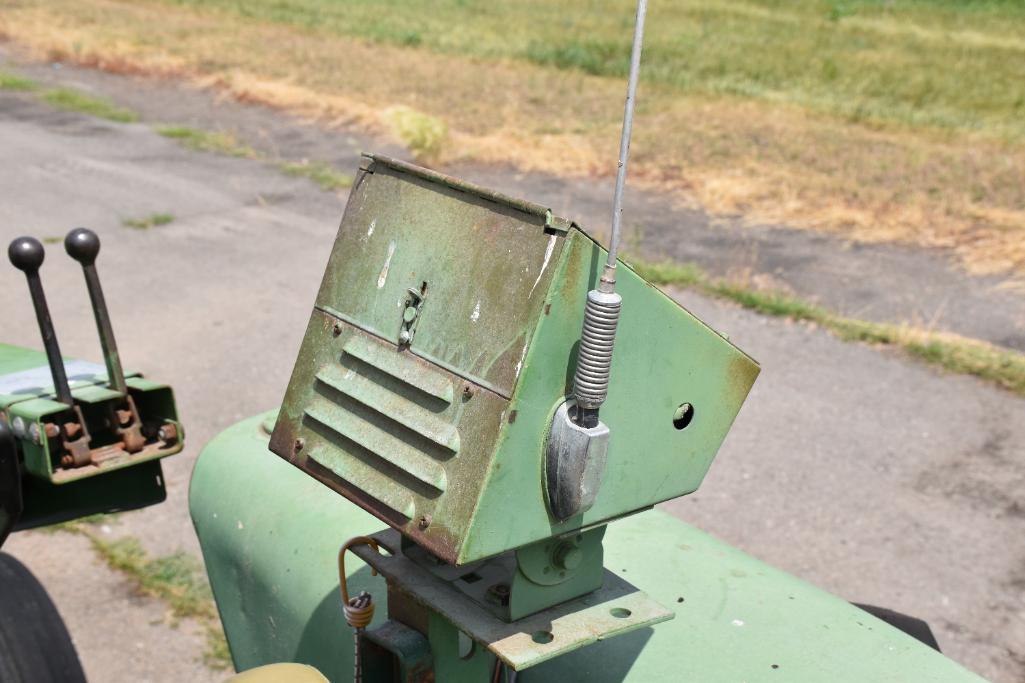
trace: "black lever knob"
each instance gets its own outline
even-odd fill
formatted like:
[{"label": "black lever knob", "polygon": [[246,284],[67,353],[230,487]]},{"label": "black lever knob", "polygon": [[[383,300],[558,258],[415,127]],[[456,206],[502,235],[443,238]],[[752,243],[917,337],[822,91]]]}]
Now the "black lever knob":
[{"label": "black lever knob", "polygon": [[39,269],[44,260],[45,252],[42,243],[31,237],[20,237],[11,242],[8,249],[8,256],[14,266],[25,273],[32,301],[54,384],[57,399],[68,405],[73,405],[73,400],[64,367],[58,343],[39,275]]},{"label": "black lever knob", "polygon": [[100,250],[100,240],[94,232],[86,228],[80,227],[72,230],[67,234],[64,243],[67,254],[81,264],[100,339],[110,385],[112,389],[127,396],[127,388],[123,372],[108,310],[95,266],[95,261]]},{"label": "black lever knob", "polygon": [[64,244],[67,254],[84,266],[93,265],[100,250],[100,240],[94,232],[86,228],[79,227],[72,230],[67,234]]}]

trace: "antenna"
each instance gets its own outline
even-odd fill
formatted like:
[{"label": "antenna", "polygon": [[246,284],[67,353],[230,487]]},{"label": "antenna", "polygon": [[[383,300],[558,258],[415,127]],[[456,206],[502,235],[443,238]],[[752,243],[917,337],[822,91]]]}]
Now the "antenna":
[{"label": "antenna", "polygon": [[638,0],[620,148],[616,182],[613,201],[612,229],[607,261],[597,289],[588,292],[573,389],[576,407],[570,416],[574,423],[587,429],[599,426],[598,413],[607,396],[610,370],[616,332],[623,298],[615,292],[615,274],[617,254],[621,238],[622,203],[625,186],[637,85],[638,81],[647,0]]},{"label": "antenna", "polygon": [[628,88],[624,108],[624,117],[620,144],[619,157],[613,203],[612,226],[609,251],[602,283],[608,280],[614,290],[615,279],[614,274],[619,245],[621,240],[621,225],[623,197],[625,186],[633,121],[633,117],[639,73],[647,0],[638,0],[637,10],[628,81]]},{"label": "antenna", "polygon": [[57,399],[72,407],[73,401],[54,328],[50,316],[45,296],[39,275],[39,269],[45,259],[45,252],[42,243],[31,237],[18,237],[9,244],[8,255],[11,263],[25,274],[48,361]]}]

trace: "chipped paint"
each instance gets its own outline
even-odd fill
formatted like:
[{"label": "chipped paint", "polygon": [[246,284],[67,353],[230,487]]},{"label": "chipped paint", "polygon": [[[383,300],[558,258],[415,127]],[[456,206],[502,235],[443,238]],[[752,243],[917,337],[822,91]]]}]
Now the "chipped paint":
[{"label": "chipped paint", "polygon": [[480,316],[481,303],[481,299],[478,299],[475,306],[470,318],[472,322],[477,322]]},{"label": "chipped paint", "polygon": [[396,242],[392,241],[389,243],[387,255],[386,259],[379,276],[377,284],[378,289],[381,289],[385,286],[387,279],[391,262],[395,252],[396,246]]},{"label": "chipped paint", "polygon": [[521,354],[520,358],[518,362],[515,367],[515,373],[516,377],[518,377],[522,369],[523,364],[529,347],[529,339],[524,345]]},{"label": "chipped paint", "polygon": [[375,230],[376,224],[376,219],[375,219],[373,220],[372,220],[368,228],[367,235],[368,238],[372,236]]},{"label": "chipped paint", "polygon": [[544,273],[551,258],[556,242],[556,235],[552,234],[549,239],[546,249],[542,265],[537,277],[528,294],[528,298],[531,295],[538,284]]}]

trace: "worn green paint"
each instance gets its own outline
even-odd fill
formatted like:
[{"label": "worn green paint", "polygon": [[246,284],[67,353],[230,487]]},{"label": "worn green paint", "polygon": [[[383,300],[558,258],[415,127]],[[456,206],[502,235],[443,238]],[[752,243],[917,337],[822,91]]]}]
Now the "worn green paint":
[{"label": "worn green paint", "polygon": [[[603,486],[591,511],[557,525],[549,516],[544,497],[544,444],[553,413],[569,392],[586,293],[596,282],[606,254],[581,228],[541,207],[445,176],[380,157],[367,157],[352,191],[272,439],[272,450],[369,510],[445,560],[464,564],[630,513],[696,490],[758,373],[757,363],[622,264],[617,288],[624,298],[609,396],[601,417],[613,430]],[[398,344],[408,291],[426,289],[410,348]],[[684,401],[695,406],[695,419],[683,433],[672,426],[673,413]]]},{"label": "worn green paint", "polygon": [[[153,449],[104,461],[102,465],[60,471],[54,466],[55,454],[51,453],[47,439],[38,444],[27,438],[18,439],[24,472],[56,486],[168,456],[181,451],[184,434],[183,427],[177,420],[177,413],[171,387],[144,378],[134,371],[126,374],[126,384],[131,391],[140,413],[145,416],[158,416],[165,422],[174,424],[180,434],[177,444],[169,448]],[[33,426],[42,433],[44,423],[74,420],[74,414],[68,406],[54,399],[54,388],[49,377],[45,353],[6,344],[0,344],[0,382],[13,376],[36,370],[46,377],[45,381],[22,388],[13,393],[0,393],[0,416],[9,422],[21,418],[26,430]],[[105,417],[107,403],[121,400],[121,395],[110,389],[106,373],[101,366],[95,366],[95,372],[81,373],[69,377],[72,396],[89,423]],[[94,448],[103,444],[98,441],[90,444]],[[101,431],[90,427],[98,438]],[[64,359],[66,365],[79,361]]]},{"label": "worn green paint", "polygon": [[[562,592],[564,587],[574,585],[574,579],[542,586],[535,583],[533,587],[537,601],[532,611],[518,615],[510,604],[515,620],[509,622],[501,612],[475,597],[462,584],[468,568],[434,563],[423,563],[412,547],[402,543],[401,534],[393,529],[386,529],[371,536],[385,552],[378,552],[366,545],[355,546],[351,551],[389,581],[389,600],[393,600],[394,591],[408,595],[393,617],[414,625],[421,622],[409,616],[409,606],[414,604],[455,624],[464,634],[517,671],[522,671],[591,644],[673,619],[673,612],[653,600],[636,587],[599,564],[594,567],[597,571],[597,581],[580,592]],[[478,577],[470,585],[484,591],[490,586],[508,582],[508,573],[499,572],[491,561],[491,567],[473,564],[473,573]],[[518,591],[514,578],[510,597]],[[556,594],[546,595],[544,589],[551,589]]]},{"label": "worn green paint", "polygon": [[[956,683],[982,680],[947,658],[840,599],[769,566],[659,511],[649,511],[611,524],[605,538],[606,566],[677,612],[674,620],[595,644],[524,671],[517,680],[526,683],[561,680],[586,680],[594,683],[672,681],[703,683],[777,681],[792,683],[934,682]],[[190,489],[190,508],[237,669],[278,661],[297,661],[317,666],[333,681],[351,681],[351,633],[340,615],[336,551],[347,538],[380,530],[381,522],[267,451],[266,414],[235,424],[210,442],[198,458]],[[455,658],[455,628],[441,623],[429,629],[437,665],[447,683],[486,682],[489,666],[463,665]],[[370,590],[376,602],[375,625],[384,621],[387,603],[384,581],[351,555],[347,562],[350,591]]]}]

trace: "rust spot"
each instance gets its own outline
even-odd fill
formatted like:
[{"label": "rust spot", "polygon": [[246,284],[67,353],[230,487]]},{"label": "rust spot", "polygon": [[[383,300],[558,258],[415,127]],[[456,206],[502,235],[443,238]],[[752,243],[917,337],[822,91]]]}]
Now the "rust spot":
[{"label": "rust spot", "polygon": [[515,422],[516,418],[517,418],[518,412],[517,410],[512,410],[509,414],[508,422],[511,424]]},{"label": "rust spot", "polygon": [[728,364],[726,375],[725,388],[738,404],[743,402],[746,398],[760,372],[760,365],[738,349],[733,352]]}]

